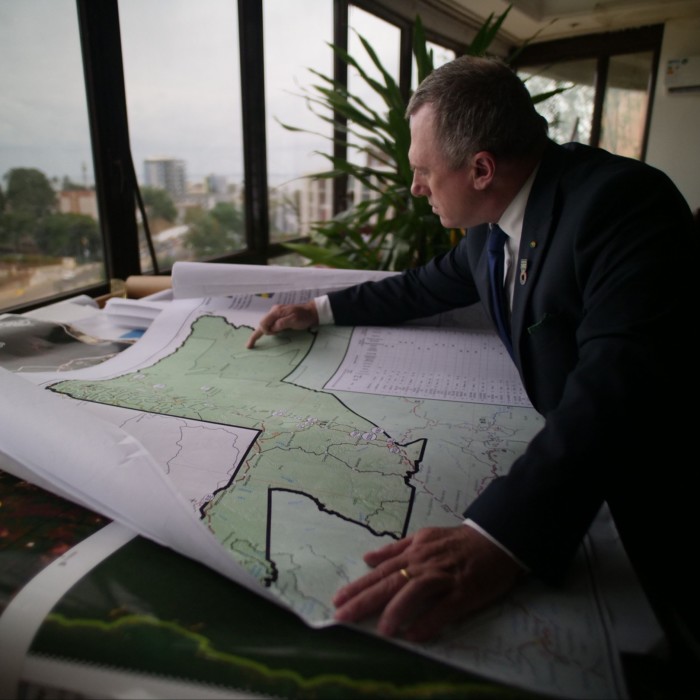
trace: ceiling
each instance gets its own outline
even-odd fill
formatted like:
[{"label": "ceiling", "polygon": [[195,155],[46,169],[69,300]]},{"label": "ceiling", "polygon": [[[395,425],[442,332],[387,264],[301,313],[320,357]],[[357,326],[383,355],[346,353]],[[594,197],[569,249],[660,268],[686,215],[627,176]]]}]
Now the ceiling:
[{"label": "ceiling", "polygon": [[519,43],[532,39],[536,35],[537,41],[549,40],[579,35],[611,31],[662,23],[671,20],[700,17],[700,0],[513,0],[509,3],[502,0],[424,0],[422,4],[441,10],[457,19],[480,25],[490,15],[500,16],[510,3],[512,7],[502,27],[501,36],[506,42]]}]

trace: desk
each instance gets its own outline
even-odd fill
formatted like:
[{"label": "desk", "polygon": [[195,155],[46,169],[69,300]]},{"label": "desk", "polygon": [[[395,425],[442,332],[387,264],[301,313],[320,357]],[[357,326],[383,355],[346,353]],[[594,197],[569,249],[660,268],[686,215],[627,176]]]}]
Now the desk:
[{"label": "desk", "polygon": [[[426,696],[453,698],[497,692],[505,697],[525,697],[529,694],[490,682],[478,681],[470,675],[378,639],[340,628],[311,630],[288,612],[254,595],[196,563],[139,537],[126,543],[84,576],[57,603],[50,616],[43,620],[30,648],[35,670],[55,669],[50,658],[58,654],[94,664],[118,665],[130,670],[130,697],[140,685],[139,673],[166,675],[178,673],[191,683],[211,683],[242,691],[291,697]],[[110,527],[91,512],[53,503],[49,506],[81,534],[66,533],[69,540],[79,541],[93,527],[99,533]],[[18,501],[20,518],[10,531],[32,530],[22,519],[35,508],[32,498],[51,503],[49,496],[10,479],[6,502],[27,491],[31,499]],[[22,543],[8,548],[5,557],[22,550]],[[41,549],[59,554],[53,541]],[[103,674],[91,682],[106,687]],[[155,696],[172,697],[161,689]]]}]

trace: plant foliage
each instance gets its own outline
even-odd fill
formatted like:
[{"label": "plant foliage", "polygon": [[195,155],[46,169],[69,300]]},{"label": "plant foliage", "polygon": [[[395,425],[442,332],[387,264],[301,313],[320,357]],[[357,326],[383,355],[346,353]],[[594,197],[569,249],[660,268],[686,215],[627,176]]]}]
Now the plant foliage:
[{"label": "plant foliage", "polygon": [[[373,79],[346,50],[334,44],[328,44],[337,56],[381,99],[382,111],[373,110],[358,94],[351,93],[345,85],[315,70],[309,69],[320,82],[312,85],[304,97],[309,107],[323,120],[332,125],[334,136],[325,138],[345,148],[349,158],[338,158],[326,153],[320,154],[330,162],[330,169],[308,176],[314,180],[345,178],[349,188],[353,181],[359,181],[368,195],[329,220],[312,224],[311,243],[285,244],[290,249],[308,259],[310,264],[354,269],[400,270],[419,265],[454,246],[464,232],[444,229],[424,197],[416,198],[411,195],[412,173],[408,159],[411,132],[405,114],[407,104],[395,80],[387,71],[366,39],[357,35],[372,64],[379,72],[381,80]],[[500,16],[490,15],[477,33],[466,51],[468,55],[486,55],[510,9],[510,5]],[[434,69],[433,51],[428,46],[420,17],[415,17],[413,47],[419,83]],[[307,131],[284,124],[289,131]]]}]

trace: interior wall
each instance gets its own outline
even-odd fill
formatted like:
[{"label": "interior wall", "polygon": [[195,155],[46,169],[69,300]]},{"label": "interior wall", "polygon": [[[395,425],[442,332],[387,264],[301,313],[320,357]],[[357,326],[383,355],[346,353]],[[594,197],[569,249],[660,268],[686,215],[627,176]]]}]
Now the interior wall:
[{"label": "interior wall", "polygon": [[685,19],[666,23],[664,31],[656,90],[652,113],[646,161],[667,173],[682,192],[693,211],[700,209],[700,122],[700,90],[680,93],[669,93],[665,86],[665,72],[668,60],[700,55],[700,19]]}]

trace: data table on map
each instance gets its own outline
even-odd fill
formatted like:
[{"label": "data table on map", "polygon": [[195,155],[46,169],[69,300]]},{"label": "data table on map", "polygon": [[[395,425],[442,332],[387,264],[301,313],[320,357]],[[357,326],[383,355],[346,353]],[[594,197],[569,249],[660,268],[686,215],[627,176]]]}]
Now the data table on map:
[{"label": "data table on map", "polygon": [[353,332],[347,353],[338,369],[324,388],[332,390],[513,406],[530,406],[517,371],[501,342],[494,333],[451,328],[406,327],[389,328],[356,327]]}]

